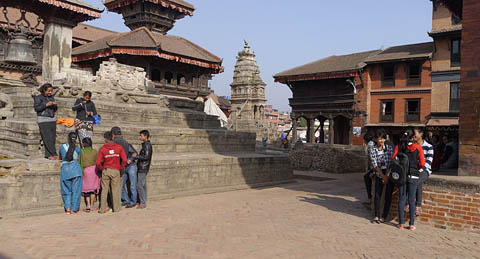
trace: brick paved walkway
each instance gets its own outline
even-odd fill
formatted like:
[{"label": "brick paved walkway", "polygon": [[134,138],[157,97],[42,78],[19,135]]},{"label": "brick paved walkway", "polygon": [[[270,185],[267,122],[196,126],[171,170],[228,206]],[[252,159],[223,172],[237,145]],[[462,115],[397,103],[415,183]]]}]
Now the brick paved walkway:
[{"label": "brick paved walkway", "polygon": [[364,195],[361,175],[348,175],[340,180],[323,182],[302,180],[295,184],[266,189],[238,191],[152,202],[147,210],[126,209],[117,214],[100,215],[95,213],[66,216],[62,214],[16,219],[0,219],[0,257],[13,258],[69,258],[73,257],[94,258],[374,258],[480,258],[480,235],[432,228],[425,225],[417,224],[417,231],[399,230],[387,224],[375,225],[368,220],[369,213],[359,201]]}]

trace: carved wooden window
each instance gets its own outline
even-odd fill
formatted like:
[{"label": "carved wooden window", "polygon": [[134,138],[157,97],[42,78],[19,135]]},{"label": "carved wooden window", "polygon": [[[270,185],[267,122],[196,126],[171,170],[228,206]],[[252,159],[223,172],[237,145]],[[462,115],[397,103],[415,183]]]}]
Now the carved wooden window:
[{"label": "carved wooden window", "polygon": [[381,100],[380,103],[380,122],[394,122],[394,109],[395,103],[393,99],[388,99],[390,100]]},{"label": "carved wooden window", "polygon": [[451,44],[451,67],[453,67],[460,66],[461,60],[461,39],[457,38],[458,39],[452,39]]},{"label": "carved wooden window", "polygon": [[392,64],[386,64],[382,66],[382,87],[388,87],[395,86],[395,66]]},{"label": "carved wooden window", "polygon": [[167,83],[170,84],[172,83],[173,77],[173,73],[168,71],[165,73],[165,74],[164,78]]},{"label": "carved wooden window", "polygon": [[460,98],[460,83],[458,82],[451,82],[450,85],[450,103],[449,107],[450,112],[459,112]]},{"label": "carved wooden window", "polygon": [[417,63],[410,63],[412,64],[407,64],[407,85],[411,86],[412,85],[420,85],[421,83],[421,65]]},{"label": "carved wooden window", "polygon": [[420,120],[420,107],[421,103],[420,99],[406,99],[405,116],[405,121],[408,122],[419,122]]}]

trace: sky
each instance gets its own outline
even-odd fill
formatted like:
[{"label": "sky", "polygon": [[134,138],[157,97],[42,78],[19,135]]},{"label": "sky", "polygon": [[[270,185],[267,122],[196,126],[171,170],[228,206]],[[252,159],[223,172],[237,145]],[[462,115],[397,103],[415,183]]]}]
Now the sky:
[{"label": "sky", "polygon": [[[267,103],[282,111],[290,111],[288,100],[291,96],[291,92],[285,84],[274,83],[273,74],[332,55],[341,55],[399,45],[432,41],[426,32],[431,31],[432,5],[430,0],[335,0],[218,0],[187,0],[196,7],[193,17],[186,17],[176,22],[175,27],[168,33],[183,37],[203,47],[223,59],[224,72],[215,76],[209,84],[216,94],[230,96],[230,90],[237,53],[243,49],[243,40],[247,41],[256,55],[262,78],[267,85],[266,92]],[[87,23],[92,25],[120,32],[130,31],[124,24],[121,15],[105,10],[101,18]],[[103,9],[102,0],[83,0]]]}]

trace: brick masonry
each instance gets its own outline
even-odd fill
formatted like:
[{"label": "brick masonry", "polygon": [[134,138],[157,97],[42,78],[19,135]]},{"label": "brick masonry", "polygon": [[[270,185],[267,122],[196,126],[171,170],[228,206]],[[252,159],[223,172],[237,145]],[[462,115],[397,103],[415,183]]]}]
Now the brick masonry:
[{"label": "brick masonry", "polygon": [[459,163],[460,161],[459,175],[471,175],[480,176],[480,114],[479,116],[480,108],[480,16],[477,14],[480,13],[480,2],[476,0],[464,0],[463,7],[462,54],[461,89],[460,101],[461,105],[460,110],[460,146]]}]

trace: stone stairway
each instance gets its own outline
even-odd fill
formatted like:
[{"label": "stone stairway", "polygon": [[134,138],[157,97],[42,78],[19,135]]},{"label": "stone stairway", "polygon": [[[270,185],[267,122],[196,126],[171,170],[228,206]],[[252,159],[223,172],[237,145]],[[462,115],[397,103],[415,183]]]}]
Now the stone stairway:
[{"label": "stone stairway", "polygon": [[[149,199],[171,198],[180,196],[263,186],[293,181],[293,174],[288,156],[282,153],[255,153],[256,136],[252,133],[233,132],[221,127],[216,117],[205,115],[200,104],[187,99],[152,97],[159,100],[158,104],[123,103],[94,99],[98,111],[102,118],[102,125],[95,125],[93,141],[96,148],[103,144],[103,132],[110,130],[112,126],[120,126],[125,139],[140,150],[140,142],[138,136],[140,130],[148,129],[152,136],[151,140],[154,148],[154,156],[148,180],[149,188]],[[0,194],[0,210],[5,215],[26,215],[57,210],[61,203],[59,179],[60,163],[42,159],[43,153],[30,88],[5,88],[1,91],[10,95],[14,105],[14,118],[0,121],[0,153],[14,159],[0,161],[0,170],[6,171],[6,176],[0,178]],[[71,109],[75,99],[58,97],[59,109],[57,117],[74,118],[75,114]],[[57,149],[60,143],[64,143],[67,135],[73,128],[57,125]]]}]

